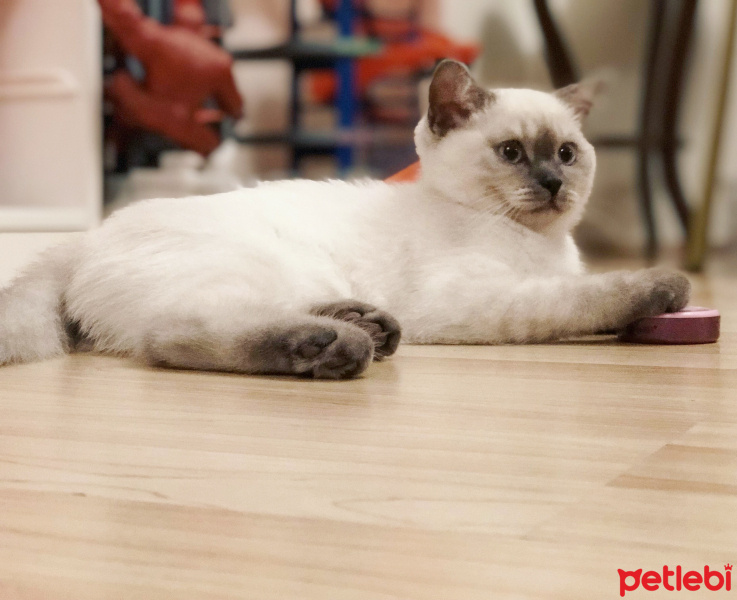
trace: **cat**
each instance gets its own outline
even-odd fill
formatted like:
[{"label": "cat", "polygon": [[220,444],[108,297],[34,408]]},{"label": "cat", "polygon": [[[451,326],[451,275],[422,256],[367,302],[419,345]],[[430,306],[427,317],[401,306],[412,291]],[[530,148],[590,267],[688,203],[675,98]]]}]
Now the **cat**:
[{"label": "cat", "polygon": [[422,172],[417,183],[283,181],[207,197],[147,200],[114,213],[100,228],[51,251],[0,293],[0,364],[43,359],[70,351],[78,341],[97,351],[132,356],[157,366],[263,374],[285,374],[340,379],[358,376],[371,362],[394,354],[402,335],[410,343],[473,344],[531,343],[620,329],[638,318],[681,309],[688,301],[690,286],[684,275],[659,269],[586,275],[570,231],[580,219],[593,185],[595,153],[580,128],[593,102],[593,88],[581,82],[552,93],[521,89],[483,89],[463,64],[446,59],[436,68],[429,90],[429,108],[414,132]]}]

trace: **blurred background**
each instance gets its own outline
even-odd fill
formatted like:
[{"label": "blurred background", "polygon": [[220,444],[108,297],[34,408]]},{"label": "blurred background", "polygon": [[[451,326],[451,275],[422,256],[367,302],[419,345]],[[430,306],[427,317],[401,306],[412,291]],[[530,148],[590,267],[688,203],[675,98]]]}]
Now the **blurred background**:
[{"label": "blurred background", "polygon": [[699,269],[709,251],[729,252],[734,245],[737,216],[737,124],[734,118],[737,94],[728,94],[733,71],[735,0],[252,0],[1,0],[0,19],[0,231],[59,231],[88,229],[114,209],[141,198],[214,193],[249,186],[262,179],[388,177],[416,161],[411,133],[425,106],[426,81],[437,61],[448,56],[467,63],[483,85],[551,89],[588,77],[601,78],[607,86],[585,127],[598,152],[597,182],[585,220],[576,233],[587,252],[617,256],[648,256],[685,249],[684,264]]}]

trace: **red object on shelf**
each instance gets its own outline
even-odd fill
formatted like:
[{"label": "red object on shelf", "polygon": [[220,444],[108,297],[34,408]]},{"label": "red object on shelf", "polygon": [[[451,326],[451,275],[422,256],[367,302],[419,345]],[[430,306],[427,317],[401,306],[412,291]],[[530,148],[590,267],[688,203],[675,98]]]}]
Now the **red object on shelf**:
[{"label": "red object on shelf", "polygon": [[391,183],[400,183],[416,181],[420,175],[420,165],[419,161],[410,165],[397,173],[386,179],[386,182]]},{"label": "red object on shelf", "polygon": [[[363,58],[357,60],[356,78],[357,92],[362,97],[370,85],[380,77],[401,75],[408,76],[424,70],[429,72],[440,59],[451,58],[470,65],[477,57],[482,49],[478,44],[458,44],[442,34],[420,28],[415,38],[405,41],[385,42],[382,52],[377,55]],[[336,78],[332,70],[314,71],[310,76],[309,83],[311,95],[318,102],[329,102],[333,100],[337,87]]]},{"label": "red object on shelf", "polygon": [[216,25],[211,25],[206,22],[206,14],[202,4],[202,0],[174,0],[173,9],[172,24],[183,27],[198,34],[202,37],[209,39],[214,39],[220,37],[222,33],[221,28]]},{"label": "red object on shelf", "polygon": [[[115,107],[116,117],[129,126],[147,129],[166,136],[182,146],[207,155],[219,145],[219,137],[211,125],[226,113],[234,117],[242,116],[243,101],[235,85],[232,73],[232,56],[203,36],[204,18],[200,0],[176,0],[175,18],[180,24],[165,26],[143,14],[133,0],[99,0],[105,24],[125,51],[139,59],[146,71],[144,82],[138,82],[125,71],[115,73],[108,84],[107,92]],[[212,97],[224,111],[203,108],[203,104]]]},{"label": "red object on shelf", "polygon": [[175,25],[181,26],[198,33],[206,24],[206,16],[200,0],[174,0],[173,7],[173,18],[172,20]]}]

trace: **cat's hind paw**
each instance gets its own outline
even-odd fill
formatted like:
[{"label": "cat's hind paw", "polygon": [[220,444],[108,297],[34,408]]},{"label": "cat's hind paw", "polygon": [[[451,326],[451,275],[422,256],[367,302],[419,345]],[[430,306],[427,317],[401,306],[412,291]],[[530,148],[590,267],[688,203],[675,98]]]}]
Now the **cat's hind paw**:
[{"label": "cat's hind paw", "polygon": [[347,322],[358,326],[369,334],[374,344],[374,360],[380,360],[395,353],[401,338],[401,328],[397,320],[388,313],[368,304],[353,300],[345,300],[316,306],[310,312],[315,315],[323,316]]},{"label": "cat's hind paw", "polygon": [[372,341],[368,335],[358,327],[341,324],[337,327],[319,324],[310,324],[298,327],[284,334],[284,341],[289,349],[293,371],[297,374],[308,375],[322,379],[346,379],[355,377],[364,371],[371,362],[374,350]]}]

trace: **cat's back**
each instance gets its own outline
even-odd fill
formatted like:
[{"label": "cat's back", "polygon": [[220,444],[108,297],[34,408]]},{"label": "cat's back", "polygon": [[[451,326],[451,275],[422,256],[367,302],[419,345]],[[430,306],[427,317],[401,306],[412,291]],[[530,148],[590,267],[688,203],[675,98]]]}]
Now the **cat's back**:
[{"label": "cat's back", "polygon": [[114,213],[103,225],[106,235],[114,231],[127,232],[161,230],[228,235],[236,233],[240,236],[245,231],[255,232],[262,228],[277,228],[282,232],[320,230],[346,224],[357,211],[369,210],[391,194],[391,186],[383,182],[370,180],[357,182],[331,181],[290,180],[262,183],[257,186],[213,195],[182,198],[164,198],[141,201]]}]

